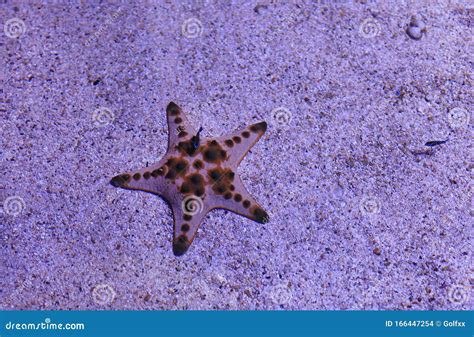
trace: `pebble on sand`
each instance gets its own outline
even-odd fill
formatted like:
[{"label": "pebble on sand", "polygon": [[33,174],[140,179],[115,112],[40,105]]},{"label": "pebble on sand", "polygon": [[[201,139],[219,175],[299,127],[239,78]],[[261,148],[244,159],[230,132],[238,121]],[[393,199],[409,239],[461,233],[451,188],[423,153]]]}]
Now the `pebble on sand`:
[{"label": "pebble on sand", "polygon": [[410,23],[406,30],[406,32],[410,38],[417,40],[421,39],[422,35],[426,32],[426,25],[422,19],[423,18],[419,15],[412,15]]}]

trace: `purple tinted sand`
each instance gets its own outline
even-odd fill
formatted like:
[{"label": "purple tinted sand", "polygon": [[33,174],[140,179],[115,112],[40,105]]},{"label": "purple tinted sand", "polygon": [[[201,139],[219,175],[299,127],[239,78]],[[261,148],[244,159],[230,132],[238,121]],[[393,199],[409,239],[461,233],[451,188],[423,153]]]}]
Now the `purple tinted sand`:
[{"label": "purple tinted sand", "polygon": [[[194,1],[150,4],[28,5],[23,2],[1,3],[2,100],[0,104],[1,127],[0,236],[0,309],[467,309],[471,307],[472,163],[469,150],[472,104],[472,35],[473,7],[466,1],[419,2],[416,6],[393,0],[376,5],[371,1],[314,1],[309,4],[279,4],[267,2]],[[268,131],[242,162],[239,171],[245,186],[270,213],[270,223],[260,224],[220,209],[210,212],[188,253],[177,259],[171,250],[172,214],[163,200],[150,194],[114,189],[108,182],[112,176],[156,162],[166,150],[168,136],[164,109],[170,100],[182,106],[196,127],[203,126],[203,136],[217,136],[262,120],[268,121]],[[405,31],[414,13],[426,24],[420,40],[411,39]],[[447,140],[444,144],[426,148],[425,142]]]}]

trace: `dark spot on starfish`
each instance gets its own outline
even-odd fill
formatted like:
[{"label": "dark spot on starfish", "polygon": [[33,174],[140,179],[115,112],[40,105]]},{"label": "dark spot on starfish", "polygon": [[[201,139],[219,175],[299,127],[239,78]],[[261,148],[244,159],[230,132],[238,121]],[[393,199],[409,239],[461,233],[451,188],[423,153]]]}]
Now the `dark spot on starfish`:
[{"label": "dark spot on starfish", "polygon": [[178,177],[183,176],[187,173],[188,169],[188,163],[185,159],[181,158],[170,157],[166,163],[166,165],[169,169],[165,177],[165,178],[173,180],[177,178]]},{"label": "dark spot on starfish", "polygon": [[232,138],[234,142],[238,144],[241,143],[241,138],[237,136],[235,136]]},{"label": "dark spot on starfish", "polygon": [[190,176],[190,180],[195,186],[202,185],[204,182],[203,176],[198,173],[195,173]]},{"label": "dark spot on starfish", "polygon": [[139,180],[141,178],[141,174],[140,173],[136,173],[133,175],[133,179],[135,180]]},{"label": "dark spot on starfish", "polygon": [[195,194],[196,196],[201,197],[204,195],[205,189],[202,187],[200,187],[196,189]]},{"label": "dark spot on starfish", "polygon": [[195,148],[193,143],[192,140],[187,140],[189,141],[184,141],[179,143],[177,147],[180,152],[184,155],[193,156],[196,154],[198,149]]},{"label": "dark spot on starfish", "polygon": [[176,170],[170,169],[166,175],[165,177],[166,179],[175,180],[177,177]]},{"label": "dark spot on starfish", "polygon": [[110,180],[110,184],[115,187],[120,187],[122,186],[130,180],[130,175],[128,174],[123,174],[114,177]]},{"label": "dark spot on starfish", "polygon": [[145,172],[143,176],[145,179],[149,179],[151,174],[149,173],[151,172],[146,171],[148,172]]},{"label": "dark spot on starfish", "polygon": [[180,256],[184,254],[188,249],[190,245],[190,243],[186,235],[183,234],[174,240],[173,245],[173,252],[175,256]]},{"label": "dark spot on starfish", "polygon": [[267,123],[265,122],[259,122],[261,123],[257,123],[250,126],[250,130],[255,133],[261,132],[265,132],[267,128]]},{"label": "dark spot on starfish", "polygon": [[217,152],[209,150],[206,150],[204,154],[204,159],[209,162],[212,162],[217,161],[218,157]]},{"label": "dark spot on starfish", "polygon": [[223,142],[229,147],[233,147],[234,144],[232,140],[230,139],[226,140]]},{"label": "dark spot on starfish", "polygon": [[250,207],[251,204],[249,200],[244,200],[243,203],[244,208],[246,208]]},{"label": "dark spot on starfish", "polygon": [[165,164],[165,165],[169,167],[175,164],[177,160],[177,158],[175,157],[170,157]]},{"label": "dark spot on starfish", "polygon": [[209,184],[211,184],[213,191],[217,194],[223,194],[231,188],[232,184],[235,174],[232,170],[228,168],[224,169],[220,167],[216,167],[207,171],[209,179]]},{"label": "dark spot on starfish", "polygon": [[250,212],[255,216],[255,220],[260,223],[265,223],[269,222],[269,217],[267,213],[262,209],[260,207],[256,207]]},{"label": "dark spot on starfish", "polygon": [[151,175],[155,178],[159,176],[160,176],[164,175],[164,171],[165,172],[163,167],[157,169],[153,171],[152,171]]},{"label": "dark spot on starfish", "polygon": [[185,137],[189,134],[188,133],[184,131],[180,131],[182,132],[179,132],[178,137],[181,138]]},{"label": "dark spot on starfish", "polygon": [[226,199],[227,200],[232,198],[232,193],[228,192],[224,195],[225,200]]},{"label": "dark spot on starfish", "polygon": [[180,114],[180,109],[174,102],[170,102],[167,107],[166,110],[168,114],[172,116],[176,116]]},{"label": "dark spot on starfish", "polygon": [[184,181],[182,185],[181,186],[181,192],[187,194],[193,194],[199,196],[199,197],[203,195],[205,191],[205,181],[202,175],[198,173],[194,173],[184,177]]},{"label": "dark spot on starfish", "polygon": [[183,219],[187,221],[191,221],[192,219],[192,215],[188,214],[184,214],[183,217]]},{"label": "dark spot on starfish", "polygon": [[249,138],[250,134],[248,131],[244,131],[243,133],[242,131],[242,136],[245,138]]},{"label": "dark spot on starfish", "polygon": [[177,124],[179,124],[183,121],[180,117],[176,117],[178,118],[175,118],[174,122]]},{"label": "dark spot on starfish", "polygon": [[198,170],[203,168],[203,166],[204,166],[202,161],[198,159],[194,161],[193,166],[196,170],[197,168]]},{"label": "dark spot on starfish", "polygon": [[238,202],[242,201],[242,196],[240,194],[236,194],[234,195],[234,199],[237,203]]},{"label": "dark spot on starfish", "polygon": [[176,169],[180,171],[185,169],[187,166],[187,162],[184,160],[180,161],[176,164]]},{"label": "dark spot on starfish", "polygon": [[181,229],[181,231],[186,232],[188,232],[190,228],[191,227],[187,224],[182,224]]},{"label": "dark spot on starfish", "polygon": [[230,185],[230,190],[233,191],[235,190],[235,186],[234,185]]},{"label": "dark spot on starfish", "polygon": [[219,164],[220,163],[224,160],[227,154],[217,142],[217,141],[213,140],[213,141],[208,142],[206,146],[203,149],[203,157],[206,162],[215,163]]},{"label": "dark spot on starfish", "polygon": [[214,181],[218,181],[220,178],[223,170],[219,168],[216,168],[208,171],[208,176]]},{"label": "dark spot on starfish", "polygon": [[181,185],[180,191],[181,193],[186,194],[191,192],[191,185],[189,183],[185,182]]}]

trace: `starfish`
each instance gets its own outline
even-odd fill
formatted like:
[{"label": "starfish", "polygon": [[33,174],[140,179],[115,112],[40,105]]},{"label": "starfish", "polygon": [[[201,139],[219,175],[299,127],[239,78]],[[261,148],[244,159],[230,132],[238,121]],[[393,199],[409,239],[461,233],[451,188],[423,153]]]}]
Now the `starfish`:
[{"label": "starfish", "polygon": [[207,213],[214,209],[225,209],[241,215],[260,223],[265,223],[269,221],[268,215],[245,188],[237,172],[238,166],[251,147],[257,142],[266,131],[267,125],[264,121],[254,124],[228,135],[215,138],[200,138],[201,129],[197,132],[189,122],[181,108],[171,101],[166,108],[167,119],[169,131],[167,152],[157,163],[133,172],[123,173],[112,178],[110,182],[112,186],[127,189],[145,191],[162,197],[171,207],[174,221],[173,252],[175,256],[182,256],[187,251],[194,239],[200,225]]}]

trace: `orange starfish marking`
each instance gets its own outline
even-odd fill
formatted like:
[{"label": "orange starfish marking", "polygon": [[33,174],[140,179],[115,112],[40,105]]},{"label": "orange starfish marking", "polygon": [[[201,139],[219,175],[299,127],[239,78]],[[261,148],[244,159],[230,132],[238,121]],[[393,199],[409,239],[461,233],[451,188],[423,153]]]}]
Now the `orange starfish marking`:
[{"label": "orange starfish marking", "polygon": [[171,205],[174,221],[173,253],[177,256],[183,255],[189,248],[205,215],[213,209],[220,208],[226,209],[249,218],[260,223],[265,223],[269,221],[268,215],[254,199],[246,189],[236,171],[239,164],[249,150],[261,137],[265,133],[267,126],[266,122],[262,122],[251,125],[230,135],[213,139],[199,139],[199,134],[189,123],[184,113],[180,107],[171,101],[166,108],[169,132],[167,153],[161,160],[149,167],[143,168],[137,171],[120,174],[111,179],[110,183],[115,187],[148,192],[161,196]]}]

